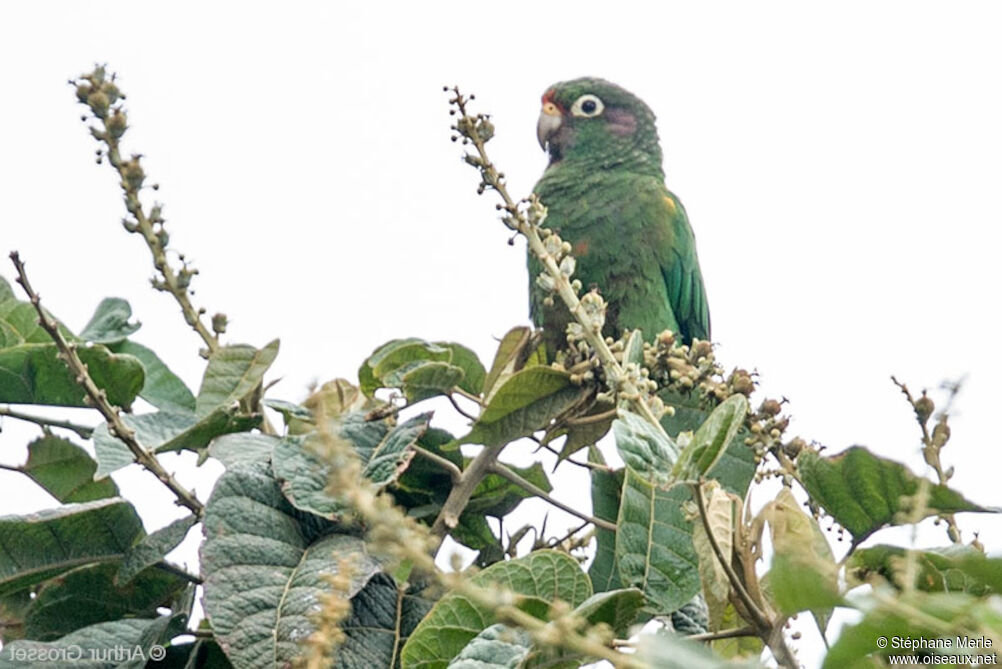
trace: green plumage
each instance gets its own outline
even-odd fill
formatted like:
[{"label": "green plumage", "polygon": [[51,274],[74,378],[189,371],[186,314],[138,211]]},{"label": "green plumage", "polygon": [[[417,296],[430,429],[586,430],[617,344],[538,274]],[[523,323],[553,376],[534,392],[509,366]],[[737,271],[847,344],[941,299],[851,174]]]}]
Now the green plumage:
[{"label": "green plumage", "polygon": [[[549,210],[545,226],[558,231],[571,245],[578,265],[574,276],[587,288],[597,284],[608,304],[605,334],[618,337],[624,329],[641,329],[647,339],[666,329],[679,334],[684,342],[711,337],[709,312],[691,228],[681,202],[665,187],[662,157],[652,112],[642,101],[620,87],[600,79],[587,78],[556,84],[543,95],[544,110],[540,117],[539,138],[550,154],[550,163],[533,190]],[[542,266],[530,255],[530,312],[535,325],[543,327],[549,351],[564,347],[569,314],[564,304],[544,305],[545,292],[534,283]]]}]

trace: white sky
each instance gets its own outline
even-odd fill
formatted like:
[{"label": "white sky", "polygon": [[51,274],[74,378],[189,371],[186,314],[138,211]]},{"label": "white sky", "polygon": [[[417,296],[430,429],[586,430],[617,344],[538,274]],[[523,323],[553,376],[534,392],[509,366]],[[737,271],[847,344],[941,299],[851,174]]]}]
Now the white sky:
[{"label": "white sky", "polygon": [[[4,130],[0,169],[0,275],[11,278],[6,252],[18,249],[49,309],[78,330],[103,296],[126,297],[144,326],[135,338],[152,347],[195,389],[201,374],[198,343],[169,298],[147,288],[152,269],[144,246],[117,223],[124,213],[111,169],[93,164],[93,149],[67,79],[102,61],[119,74],[132,124],[125,147],[145,154],[150,181],[160,183],[172,244],[198,266],[195,303],[230,315],[229,341],[261,345],[278,335],[283,347],[270,377],[283,377],[270,396],[299,400],[310,381],[353,376],[366,354],[389,338],[408,335],[464,342],[490,361],[496,336],[527,319],[524,246],[509,247],[490,198],[475,196],[476,175],[450,141],[444,84],[460,83],[495,120],[499,132],[488,148],[516,194],[527,194],[546,163],[533,135],[540,95],[552,82],[584,75],[603,76],[640,94],[658,115],[669,186],[684,201],[696,233],[720,357],[726,364],[758,368],[765,392],[790,398],[794,432],[838,450],[858,442],[924,472],[911,412],[888,379],[892,372],[917,389],[966,375],[944,461],[957,467],[953,485],[978,503],[999,504],[1000,441],[996,418],[1002,356],[996,342],[1002,129],[1000,14],[997,3],[844,2],[827,9],[805,3],[620,3],[282,3],[281,8],[250,3],[6,3],[0,6],[0,61],[5,63],[0,123]],[[164,496],[143,476],[121,478],[152,530],[164,523]],[[0,471],[0,514],[43,508],[51,501]],[[18,463],[33,431],[7,420],[0,441],[0,462]],[[1002,552],[1002,521],[968,515],[959,520],[967,538],[980,527],[985,545]],[[585,506],[588,489],[575,475],[562,480],[561,498]],[[923,536],[927,546],[946,542],[936,528]]]}]

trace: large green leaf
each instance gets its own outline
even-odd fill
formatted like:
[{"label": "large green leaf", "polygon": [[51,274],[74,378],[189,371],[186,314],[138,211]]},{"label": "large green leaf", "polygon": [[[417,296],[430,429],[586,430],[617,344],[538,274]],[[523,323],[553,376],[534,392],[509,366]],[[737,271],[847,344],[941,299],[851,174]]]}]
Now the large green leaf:
[{"label": "large green leaf", "polygon": [[114,353],[131,355],[140,361],[145,371],[144,384],[139,394],[142,398],[160,410],[176,412],[195,412],[195,397],[185,383],[167,367],[165,363],[150,349],[135,342],[126,340],[109,346]]},{"label": "large green leaf", "polygon": [[407,468],[414,455],[413,446],[428,428],[432,413],[426,413],[414,417],[399,425],[389,432],[372,453],[367,462],[363,474],[367,478],[381,488],[396,481]]},{"label": "large green leaf", "polygon": [[[1002,593],[1002,558],[989,558],[973,547],[953,545],[949,547],[912,551],[916,566],[914,586],[918,589],[929,592],[965,592],[980,597],[991,592]],[[869,582],[873,575],[878,575],[897,587],[902,587],[901,578],[905,573],[904,566],[909,550],[898,546],[882,544],[854,551],[848,562],[847,570],[850,587]]]},{"label": "large green leaf", "polygon": [[[998,610],[997,602],[989,598],[979,598],[963,593],[930,593],[914,591],[894,598],[890,605],[875,604],[868,607],[862,620],[855,624],[843,627],[838,638],[824,658],[822,669],[864,666],[887,666],[883,664],[856,664],[867,656],[907,655],[912,652],[962,655],[967,653],[989,655],[988,661],[979,664],[995,663],[991,656],[998,648],[973,645],[980,640],[984,644],[985,631],[1002,629],[1002,615]],[[951,648],[940,651],[917,648],[917,643],[928,642],[945,637],[952,642]],[[943,661],[946,666],[969,665],[966,661],[957,662]],[[956,633],[946,636],[941,632],[946,628]],[[928,665],[939,666],[933,663],[924,663]]]},{"label": "large green leaf", "polygon": [[220,348],[210,356],[196,400],[196,414],[201,418],[219,407],[228,406],[245,398],[259,386],[267,370],[278,355],[279,341],[275,339],[260,350],[248,345],[232,345]]},{"label": "large green leaf", "polygon": [[[179,413],[163,411],[149,414],[122,415],[123,422],[135,431],[138,440],[149,452],[160,453],[185,449],[197,451],[207,446],[214,437],[224,434],[249,430],[260,423],[260,415],[240,414],[235,407],[220,406],[206,415],[200,416],[185,412]],[[106,423],[96,428],[93,436],[98,463],[97,476],[104,476],[134,462],[134,456],[125,444],[110,434]]]},{"label": "large green leaf", "polygon": [[[820,505],[859,542],[883,526],[908,523],[912,505],[902,498],[916,495],[921,479],[913,474],[902,464],[875,455],[866,449],[856,446],[834,456],[824,457],[813,451],[804,451],[797,460],[801,481],[813,500]],[[973,503],[946,486],[928,482],[928,498],[924,507],[924,516],[967,511],[985,512],[994,510]]]},{"label": "large green leaf", "polygon": [[347,596],[354,597],[381,568],[367,553],[364,542],[358,538],[339,534],[317,535],[316,529],[303,523],[300,515],[284,497],[278,483],[263,464],[236,464],[221,476],[207,505],[203,523],[205,538],[200,554],[204,574],[204,607],[217,639],[235,667],[280,667],[292,661],[300,652],[297,642],[312,632],[311,614],[318,604],[320,595],[331,588],[325,576],[336,573],[339,559],[355,560]]},{"label": "large green leaf", "polygon": [[[559,599],[576,607],[592,595],[591,583],[575,559],[557,551],[543,550],[531,553],[525,557],[494,564],[472,578],[474,584],[480,586],[499,586],[520,595],[519,607],[544,620],[552,602]],[[402,669],[437,669],[446,667],[479,633],[497,621],[491,610],[459,593],[450,593],[439,600],[431,611],[417,627],[404,647],[401,657]]]},{"label": "large green leaf", "polygon": [[[72,666],[76,669],[141,669],[146,666],[153,645],[162,646],[183,630],[184,617],[176,615],[152,619],[130,618],[100,623],[79,629],[53,642],[21,640],[5,645],[0,654],[0,662],[6,668],[24,668]],[[38,658],[53,658],[56,662],[39,665]],[[124,660],[119,659],[124,653],[123,649],[129,652]]]},{"label": "large green leaf", "polygon": [[19,469],[42,487],[60,502],[84,502],[118,496],[118,488],[109,476],[95,480],[94,476],[98,465],[83,448],[66,439],[50,435],[38,438],[28,445],[28,460]]},{"label": "large green leaf", "polygon": [[132,314],[131,306],[126,300],[119,298],[106,298],[101,301],[90,320],[80,334],[80,338],[86,341],[103,344],[114,344],[122,341],[140,328],[140,322],[130,323],[129,319]]},{"label": "large green leaf", "polygon": [[581,399],[583,390],[571,384],[569,373],[548,367],[536,366],[519,371],[506,378],[496,390],[469,434],[462,440],[467,443],[481,443],[488,446],[508,442],[521,437],[527,436],[544,427],[552,420]]},{"label": "large green leaf", "polygon": [[500,342],[490,369],[483,383],[483,391],[486,401],[490,401],[497,387],[519,368],[519,364],[525,356],[525,351],[531,340],[532,329],[525,326],[518,326],[508,331],[502,338]]},{"label": "large green leaf", "polygon": [[634,473],[645,480],[661,485],[673,483],[672,469],[679,456],[679,449],[675,442],[646,420],[631,411],[621,410],[619,417],[613,423],[613,431],[618,451],[623,460]]},{"label": "large green leaf", "polygon": [[[283,492],[291,503],[298,508],[329,519],[336,519],[345,509],[345,504],[329,491],[332,463],[322,461],[320,454],[321,442],[315,442],[315,435],[287,436],[276,443],[272,465],[273,473],[281,483]],[[348,414],[351,419],[335,424],[340,436],[350,442],[364,465],[364,475],[381,488],[393,482],[407,466],[414,454],[411,447],[427,428],[430,414],[423,414],[413,418],[387,432],[385,423],[381,421],[368,422],[355,420],[356,416]]]},{"label": "large green leaf", "polygon": [[189,515],[176,520],[164,527],[138,540],[126,553],[114,578],[116,585],[124,585],[129,583],[135,576],[148,567],[152,566],[163,560],[167,554],[181,544],[188,532],[199,521],[194,515]]},{"label": "large green leaf", "polygon": [[[743,442],[751,435],[743,425],[731,440],[720,459],[706,474],[706,478],[718,480],[725,489],[744,498],[756,469],[755,452]],[[711,408],[703,407],[696,392],[686,395],[662,391],[659,395],[667,406],[674,408],[674,414],[665,414],[661,419],[661,423],[672,438],[677,438],[681,432],[698,430],[710,416]]]},{"label": "large green leaf", "polygon": [[[0,402],[79,407],[89,406],[85,400],[85,393],[59,355],[56,345],[51,343],[33,343],[0,348]],[[108,400],[114,405],[129,408],[144,385],[144,370],[142,364],[133,356],[113,354],[104,345],[80,346],[77,353],[96,385],[107,393]]]},{"label": "large green leaf", "polygon": [[814,517],[804,512],[790,490],[784,487],[777,496],[759,513],[768,521],[774,553],[772,566],[769,573],[769,582],[773,600],[784,614],[792,615],[804,610],[811,610],[823,635],[834,606],[842,602],[838,592],[838,569],[829,543]]},{"label": "large green leaf", "polygon": [[119,498],[110,498],[79,504],[73,504],[24,516],[0,516],[0,597],[44,581],[82,565],[120,559],[143,532],[141,521],[131,504]]},{"label": "large green leaf", "polygon": [[627,466],[619,511],[616,536],[616,562],[619,572],[620,581],[624,586],[635,587],[643,591],[648,600],[652,613],[658,614],[671,612],[686,603],[699,591],[700,585],[697,556],[692,543],[692,523],[683,515],[682,506],[691,497],[688,489],[682,485],[666,490],[649,482]]},{"label": "large green leaf", "polygon": [[472,350],[460,344],[451,342],[438,342],[438,345],[447,348],[452,352],[451,363],[463,370],[464,374],[458,385],[463,390],[474,395],[478,395],[482,392],[486,376],[486,370],[483,364]]},{"label": "large green leaf", "polygon": [[[595,469],[591,471],[591,493],[593,514],[598,518],[614,523],[618,522],[621,491],[622,492],[625,469],[610,471]],[[620,588],[620,582],[616,559],[616,531],[596,527],[596,552],[595,557],[589,569],[589,574],[596,592],[614,590]]]},{"label": "large green leaf", "polygon": [[239,432],[220,436],[214,439],[208,447],[209,454],[220,461],[227,469],[241,463],[248,464],[259,463],[268,465],[271,461],[274,450],[278,444],[283,438],[271,435],[258,434],[245,432]]},{"label": "large green leaf", "polygon": [[695,432],[690,442],[681,454],[673,469],[673,477],[677,480],[686,480],[695,481],[707,474],[721,459],[727,447],[734,439],[742,426],[747,410],[747,400],[743,395],[737,394],[730,397],[714,409],[709,416]]},{"label": "large green leaf", "polygon": [[[32,304],[14,299],[11,293],[4,292],[6,299],[0,300],[0,402],[82,407],[87,405],[84,392],[58,354],[58,350],[47,332],[41,327],[36,310]],[[139,361],[129,355],[114,355],[103,345],[82,346],[77,349],[78,355],[87,366],[91,377],[98,386],[105,390],[111,404],[129,408],[143,385],[143,369]],[[71,342],[81,341],[57,320],[57,327],[65,339]]]},{"label": "large green leaf", "polygon": [[496,623],[486,628],[476,635],[448,665],[448,669],[516,669],[522,667],[532,648],[531,636],[523,630]]},{"label": "large green leaf", "polygon": [[390,341],[376,349],[362,365],[359,371],[360,389],[367,395],[371,396],[373,391],[383,386],[384,378],[404,365],[415,362],[441,361],[448,362],[452,356],[451,351],[444,347],[416,338],[407,338]]},{"label": "large green leaf", "polygon": [[472,394],[479,394],[487,372],[473,351],[459,344],[446,342],[433,343],[413,338],[391,341],[378,348],[363,364],[359,371],[360,387],[363,392],[370,396],[378,387],[401,388],[409,402],[413,403],[438,395],[449,394],[457,387]]},{"label": "large green leaf", "polygon": [[411,587],[401,592],[393,578],[385,573],[378,573],[352,598],[352,615],[340,625],[346,636],[346,640],[338,649],[334,665],[340,669],[365,669],[394,666],[394,658],[399,658],[401,650],[412,632],[432,607],[434,602],[424,596],[420,588]]},{"label": "large green leaf", "polygon": [[42,641],[51,641],[85,626],[127,617],[152,618],[156,616],[158,607],[170,605],[172,599],[187,587],[188,581],[174,574],[155,568],[144,570],[127,586],[116,586],[113,581],[119,565],[113,563],[102,563],[80,567],[42,585],[26,612],[25,623],[26,637]]}]

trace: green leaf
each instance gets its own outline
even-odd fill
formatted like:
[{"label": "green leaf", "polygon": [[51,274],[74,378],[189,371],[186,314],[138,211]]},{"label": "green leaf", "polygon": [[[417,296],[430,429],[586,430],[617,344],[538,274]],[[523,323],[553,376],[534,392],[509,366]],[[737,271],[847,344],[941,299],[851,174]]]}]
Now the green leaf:
[{"label": "green leaf", "polygon": [[783,613],[791,615],[807,609],[813,613],[820,631],[824,633],[833,608],[841,604],[842,600],[838,593],[838,569],[829,543],[814,517],[805,513],[789,489],[784,487],[774,500],[767,504],[760,513],[769,523],[774,553],[769,579],[773,599]]},{"label": "green leaf", "polygon": [[195,397],[183,381],[169,369],[163,361],[150,349],[138,343],[126,340],[108,347],[115,353],[131,355],[140,361],[145,371],[144,383],[139,395],[150,404],[163,411],[180,412],[193,412],[195,408]]},{"label": "green leaf", "polygon": [[476,635],[448,665],[449,669],[515,669],[522,667],[532,648],[531,636],[523,630],[496,623],[486,628]]},{"label": "green leaf", "polygon": [[831,583],[831,572],[819,568],[814,564],[808,564],[786,555],[776,553],[773,557],[768,579],[772,599],[783,614],[792,615],[802,611],[809,610],[814,612],[819,629],[824,632],[834,607],[842,605],[843,601]]},{"label": "green leaf", "polygon": [[[497,474],[486,475],[477,486],[465,508],[464,513],[502,518],[512,511],[525,499],[534,496],[520,486]],[[529,467],[507,467],[524,479],[546,492],[551,492],[552,486],[541,463],[537,462]]]},{"label": "green leaf", "polygon": [[[475,584],[482,586],[494,584],[523,596],[518,606],[539,618],[546,619],[551,603],[557,599],[567,602],[572,606],[578,606],[592,594],[590,582],[575,559],[566,554],[550,550],[540,550],[521,558],[497,563],[485,569],[470,580]],[[417,627],[404,647],[401,656],[401,669],[423,669],[444,668],[479,633],[497,621],[489,609],[454,591],[442,597]]]},{"label": "green leaf", "polygon": [[[885,525],[908,524],[907,516],[913,509],[901,498],[916,495],[921,479],[910,472],[904,465],[875,455],[863,447],[855,446],[831,457],[823,457],[812,451],[804,451],[797,460],[801,480],[812,499],[820,505],[853,536],[854,543],[858,543]],[[928,496],[923,517],[967,511],[984,512],[992,510],[973,503],[946,486],[928,482]]]},{"label": "green leaf", "polygon": [[452,356],[450,349],[416,338],[392,340],[376,349],[362,365],[359,371],[360,388],[365,395],[371,396],[374,391],[381,387],[393,387],[384,385],[384,378],[407,363],[427,361],[439,361],[448,362]]},{"label": "green leaf", "polygon": [[[713,548],[708,534],[702,522],[693,522],[693,545],[699,559],[699,569],[702,586],[702,590],[711,629],[715,630],[724,629],[720,626],[729,604],[730,582],[719,558]],[[708,524],[725,562],[731,563],[733,555],[734,529],[741,504],[735,505],[730,493],[725,492],[717,481],[710,480],[700,484],[706,510]]]},{"label": "green leaf", "polygon": [[558,431],[547,435],[547,442],[563,434],[567,435],[558,457],[558,463],[568,458],[584,448],[594,445],[609,432],[615,419],[615,414],[611,411],[615,405],[610,401],[596,400],[586,413],[574,416],[577,420],[592,418],[604,414],[609,414],[606,418],[592,422],[573,422],[565,425]]},{"label": "green leaf", "polygon": [[[160,453],[185,449],[195,451],[204,448],[213,439],[222,434],[247,431],[259,424],[260,416],[241,414],[233,407],[219,407],[210,413],[201,417],[188,413],[177,413],[162,411],[149,414],[125,414],[121,416],[124,423],[135,431],[139,443],[151,452]],[[111,434],[106,423],[97,427],[93,435],[98,463],[97,476],[104,476],[134,462],[134,456],[127,446]]]},{"label": "green leaf", "polygon": [[204,585],[204,606],[215,636],[236,667],[283,665],[292,661],[301,651],[297,642],[313,631],[311,616],[322,594],[331,590],[325,576],[336,573],[339,560],[343,558],[356,560],[346,597],[354,597],[379,570],[379,564],[367,554],[363,539],[336,534],[319,537],[299,520],[300,516],[283,496],[278,483],[261,464],[250,465],[242,464],[227,470],[220,478],[207,504],[203,523],[205,539],[200,552],[202,568],[206,578]]},{"label": "green leaf", "polygon": [[51,641],[85,626],[127,617],[152,618],[156,616],[158,606],[169,606],[171,600],[187,586],[188,582],[179,576],[154,568],[141,572],[128,586],[117,586],[112,582],[119,566],[113,562],[80,567],[42,585],[27,611],[25,622],[26,637],[42,641]]},{"label": "green leaf", "polygon": [[705,422],[697,429],[688,445],[681,454],[673,469],[673,477],[677,480],[686,480],[695,481],[706,474],[722,457],[727,447],[734,439],[742,426],[748,408],[747,399],[743,395],[737,394],[731,396],[715,408]]},{"label": "green leaf", "polygon": [[184,540],[189,531],[199,520],[193,515],[189,515],[176,520],[164,527],[138,540],[126,553],[114,577],[115,585],[128,585],[134,577],[145,569],[154,565],[161,561]]},{"label": "green leaf", "polygon": [[0,275],[0,303],[16,299],[12,288],[9,283]]},{"label": "green leaf", "polygon": [[[51,343],[29,343],[0,349],[0,402],[79,407],[86,407],[85,393],[65,364],[58,356],[56,345]],[[142,364],[133,356],[113,354],[103,345],[79,346],[77,353],[96,385],[107,393],[108,399],[113,405],[129,408],[144,385],[144,370]]]},{"label": "green leaf", "polygon": [[[823,669],[839,669],[843,667],[870,666],[853,664],[870,655],[880,656],[909,654],[909,649],[901,645],[902,641],[914,643],[919,639],[931,640],[941,638],[943,629],[950,629],[953,646],[946,653],[990,654],[998,649],[972,646],[959,647],[958,637],[966,643],[981,641],[986,630],[1002,630],[1002,618],[995,603],[989,598],[977,598],[961,593],[927,593],[917,591],[895,598],[892,603],[893,609],[879,605],[869,606],[862,620],[854,625],[843,627],[838,638],[824,658]],[[878,648],[880,638],[887,642],[885,649]]]},{"label": "green leaf", "polygon": [[407,468],[415,453],[412,447],[428,428],[432,413],[426,413],[414,417],[394,428],[375,449],[369,459],[363,472],[364,476],[380,487],[384,487],[396,481]]},{"label": "green leaf", "polygon": [[[281,483],[283,492],[291,503],[298,508],[329,519],[337,519],[345,509],[344,503],[328,491],[332,463],[323,461],[319,455],[321,446],[314,441],[315,435],[287,436],[277,442],[272,461],[272,468],[276,477]],[[406,467],[413,455],[411,448],[415,441],[426,430],[430,414],[420,415],[388,431],[384,421],[366,422],[362,413],[352,413],[333,423],[334,429],[338,430],[339,436],[351,442],[365,468],[363,473],[379,487],[384,487],[394,481]]]},{"label": "green leaf", "polygon": [[50,435],[38,438],[28,445],[28,461],[19,469],[62,503],[71,502],[83,502],[118,496],[119,492],[117,486],[108,476],[95,480],[94,476],[98,465],[83,448],[66,439]]},{"label": "green leaf", "polygon": [[665,490],[649,483],[627,466],[619,512],[616,536],[616,562],[621,583],[625,586],[638,588],[644,592],[654,614],[671,612],[686,603],[699,591],[700,585],[697,556],[692,543],[692,524],[683,513],[682,504],[690,499],[689,489],[681,485]]},{"label": "green leaf", "polygon": [[0,597],[36,584],[85,564],[120,559],[143,532],[141,521],[131,504],[119,497],[78,504],[72,504],[49,510],[23,516],[0,516]]},{"label": "green leaf", "polygon": [[352,615],[340,625],[346,636],[345,642],[338,648],[334,666],[340,669],[365,669],[394,666],[394,659],[399,657],[400,651],[412,632],[432,607],[434,602],[424,596],[421,588],[411,586],[401,597],[394,579],[385,573],[378,573],[351,599]]},{"label": "green leaf", "polygon": [[644,666],[655,667],[659,669],[724,669],[757,668],[763,666],[753,657],[742,663],[731,662],[720,658],[704,645],[691,641],[672,632],[659,632],[654,634],[641,634],[638,639],[637,652],[633,657]]},{"label": "green leaf", "polygon": [[139,322],[132,323],[128,322],[132,314],[131,306],[126,300],[119,298],[106,298],[101,301],[90,320],[79,335],[82,340],[102,344],[114,344],[122,341],[139,329],[141,325]]},{"label": "green leaf", "polygon": [[615,437],[617,450],[625,463],[642,479],[664,485],[671,483],[673,479],[671,473],[679,454],[678,446],[659,430],[644,419],[631,411],[621,410],[620,415],[613,423],[613,432]]},{"label": "green leaf", "polygon": [[591,596],[574,610],[575,614],[593,625],[600,623],[608,624],[618,638],[628,637],[630,628],[636,621],[646,602],[643,592],[634,588],[626,588],[597,593]]},{"label": "green leaf", "polygon": [[196,400],[196,413],[199,417],[207,415],[217,408],[228,406],[245,398],[259,386],[266,372],[277,356],[279,348],[279,341],[275,339],[260,350],[248,345],[233,345],[220,348],[210,356]]},{"label": "green leaf", "polygon": [[266,465],[271,462],[273,451],[282,439],[276,436],[243,432],[239,432],[216,437],[210,444],[208,448],[209,454],[220,461],[227,469],[239,464],[261,463]]},{"label": "green leaf", "polygon": [[[705,477],[718,480],[725,489],[744,498],[756,469],[754,450],[745,445],[744,440],[751,435],[743,425],[729,444],[718,462],[710,468]],[[699,398],[695,393],[684,395],[663,391],[659,395],[666,405],[674,408],[674,415],[665,414],[661,419],[662,425],[673,439],[677,439],[682,432],[698,430],[707,420],[711,412],[708,408],[701,406]]]},{"label": "green leaf", "polygon": [[[41,666],[32,657],[73,658],[72,667],[88,669],[138,669],[145,666],[149,651],[153,644],[163,644],[180,631],[172,623],[179,618],[173,615],[153,619],[131,618],[100,623],[79,629],[53,642],[43,642],[31,640],[20,640],[4,646],[0,654],[0,662],[6,668],[29,668]],[[143,658],[130,658],[120,663],[114,657],[124,649],[134,649],[138,646]],[[90,661],[92,655],[97,659]]]},{"label": "green leaf", "polygon": [[503,381],[518,369],[520,360],[525,356],[525,349],[530,343],[532,332],[531,328],[524,326],[520,326],[511,329],[504,336],[499,345],[490,370],[487,374],[483,384],[483,394],[488,403],[492,398],[493,394],[499,385],[499,381]]},{"label": "green leaf", "polygon": [[22,590],[0,597],[0,641],[5,645],[24,637],[24,617],[28,607],[31,603],[33,594],[30,587]]},{"label": "green leaf", "polygon": [[313,421],[313,415],[311,411],[302,405],[283,400],[271,399],[266,398],[262,402],[263,405],[280,413],[283,417],[287,426],[293,419],[303,421]]},{"label": "green leaf", "polygon": [[[433,521],[452,488],[451,476],[435,463],[425,458],[419,457],[412,460],[407,469],[390,488],[396,502],[414,515],[420,506],[424,513],[417,517]],[[464,459],[458,450],[445,450],[441,447],[453,441],[453,436],[446,431],[436,428],[429,428],[418,440],[417,445],[461,467]]]},{"label": "green leaf", "polygon": [[538,366],[521,370],[508,377],[494,393],[475,424],[471,433],[464,438],[465,443],[481,443],[488,446],[508,442],[531,434],[547,425],[551,420],[565,411],[581,399],[583,390],[571,384],[569,374],[552,368]]},{"label": "green leaf", "polygon": [[401,389],[409,403],[415,403],[436,396],[449,394],[463,378],[464,371],[459,367],[446,362],[415,361],[402,366],[384,377],[384,385],[388,387],[396,387]]},{"label": "green leaf", "polygon": [[[591,491],[593,516],[614,523],[618,522],[621,490],[622,492],[625,469],[610,471],[591,469]],[[596,527],[596,552],[595,557],[589,569],[589,575],[596,591],[608,591],[621,588],[615,553],[617,532]]]},{"label": "green leaf", "polygon": [[498,538],[491,529],[489,524],[484,516],[470,513],[463,513],[460,518],[458,525],[450,532],[450,536],[456,541],[469,548],[476,551],[486,551],[492,554],[500,552],[503,557],[503,549]]},{"label": "green leaf", "polygon": [[462,369],[464,373],[462,378],[458,385],[462,390],[474,395],[478,395],[482,392],[486,376],[486,369],[475,353],[470,349],[458,343],[446,342],[437,342],[438,346],[447,348],[453,353],[449,363]]},{"label": "green leaf", "polygon": [[[947,547],[912,551],[917,567],[914,584],[916,588],[928,592],[964,592],[977,596],[983,596],[993,592],[1002,592],[1002,558],[988,558],[974,547],[953,545]],[[907,552],[906,548],[882,544],[854,551],[848,562],[847,577],[851,588],[869,582],[873,575],[879,575],[900,589]]]}]

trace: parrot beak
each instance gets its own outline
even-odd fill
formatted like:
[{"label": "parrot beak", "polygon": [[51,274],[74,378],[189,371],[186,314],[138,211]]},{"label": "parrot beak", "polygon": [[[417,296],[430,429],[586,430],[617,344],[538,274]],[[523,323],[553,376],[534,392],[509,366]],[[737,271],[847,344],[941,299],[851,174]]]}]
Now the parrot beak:
[{"label": "parrot beak", "polygon": [[558,107],[553,102],[545,102],[540,113],[537,124],[537,138],[542,149],[545,151],[547,147],[547,142],[560,127],[562,123],[562,115]]}]

